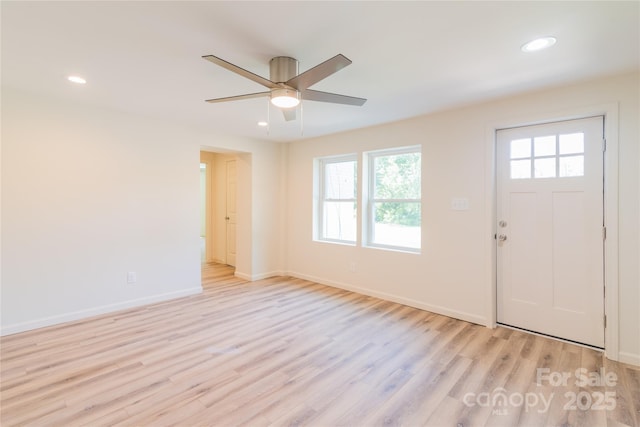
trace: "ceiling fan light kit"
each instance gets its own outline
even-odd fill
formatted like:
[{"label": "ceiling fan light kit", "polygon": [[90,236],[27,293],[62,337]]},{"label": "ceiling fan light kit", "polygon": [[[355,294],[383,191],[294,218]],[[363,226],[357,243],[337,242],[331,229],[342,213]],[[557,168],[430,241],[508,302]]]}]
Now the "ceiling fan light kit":
[{"label": "ceiling fan light kit", "polygon": [[295,107],[300,103],[299,94],[298,90],[282,89],[273,89],[271,92],[271,103],[277,107],[282,108],[291,108]]},{"label": "ceiling fan light kit", "polygon": [[298,75],[298,61],[294,58],[282,56],[270,59],[270,80],[262,77],[222,59],[212,55],[203,56],[203,58],[213,63],[262,85],[270,91],[207,100],[206,102],[214,103],[269,96],[272,104],[282,109],[286,121],[296,120],[294,108],[303,100],[333,103],[356,106],[361,106],[365,103],[366,99],[307,89],[313,85],[343,68],[351,64],[350,60],[343,55],[339,54],[332,58]]}]

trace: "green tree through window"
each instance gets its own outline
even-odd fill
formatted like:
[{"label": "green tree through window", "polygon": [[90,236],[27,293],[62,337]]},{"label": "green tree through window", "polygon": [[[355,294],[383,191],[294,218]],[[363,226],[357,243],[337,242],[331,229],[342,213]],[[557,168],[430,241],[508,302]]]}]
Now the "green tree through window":
[{"label": "green tree through window", "polygon": [[381,156],[375,158],[375,199],[390,199],[394,200],[403,199],[415,199],[415,203],[405,202],[401,203],[395,202],[381,202],[377,205],[375,218],[376,222],[409,226],[420,226],[421,222],[420,195],[421,189],[421,153],[408,153],[399,155]]},{"label": "green tree through window", "polygon": [[406,147],[397,149],[380,151],[367,153],[370,167],[369,174],[370,189],[368,207],[368,218],[367,243],[374,246],[400,248],[412,250],[418,250],[421,246],[421,147]]}]

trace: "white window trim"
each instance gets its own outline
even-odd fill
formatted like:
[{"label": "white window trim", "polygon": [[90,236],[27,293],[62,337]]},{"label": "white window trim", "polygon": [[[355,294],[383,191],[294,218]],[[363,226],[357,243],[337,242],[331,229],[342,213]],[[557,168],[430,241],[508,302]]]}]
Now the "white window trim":
[{"label": "white window trim", "polygon": [[366,167],[363,173],[363,177],[366,177],[366,190],[364,196],[366,199],[366,209],[362,211],[364,228],[365,232],[363,238],[363,246],[370,248],[412,253],[417,254],[421,253],[422,247],[422,236],[420,248],[382,244],[374,242],[375,235],[374,226],[373,208],[375,203],[380,201],[389,202],[414,202],[422,204],[422,190],[420,199],[374,199],[374,194],[375,176],[373,176],[375,170],[374,165],[375,158],[393,155],[398,155],[412,153],[418,153],[422,154],[422,149],[421,145],[385,149],[366,152],[364,154],[366,161]]},{"label": "white window trim", "polygon": [[[358,168],[358,155],[355,153],[345,155],[321,157],[316,159],[318,166],[316,176],[318,180],[317,187],[318,192],[316,210],[315,233],[315,241],[324,242],[354,246],[357,244],[357,234],[358,224],[356,224],[356,239],[352,240],[336,239],[325,237],[323,228],[324,222],[324,202],[351,202],[356,204],[356,218],[357,220],[359,207],[358,200],[358,190],[359,186],[357,180],[355,188],[356,197],[352,199],[329,199],[325,198],[325,173],[327,164],[335,163],[348,162],[352,161],[356,163],[356,168]],[[358,175],[356,173],[356,181]]]}]

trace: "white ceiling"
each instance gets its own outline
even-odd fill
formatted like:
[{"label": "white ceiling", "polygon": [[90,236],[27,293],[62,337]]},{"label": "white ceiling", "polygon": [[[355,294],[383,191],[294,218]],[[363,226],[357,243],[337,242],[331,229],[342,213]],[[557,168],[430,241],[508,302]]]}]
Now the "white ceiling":
[{"label": "white ceiling", "polygon": [[[363,108],[305,101],[302,124],[306,138],[389,122],[463,105],[640,68],[639,2],[538,2],[264,2],[14,2],[2,1],[2,85],[62,97],[224,133],[278,141],[301,139],[301,121],[285,122],[280,112],[271,107],[269,133],[256,122],[267,119],[268,103],[266,98],[215,104],[204,103],[205,99],[263,91],[263,87],[200,58],[211,53],[268,79],[270,57],[290,56],[300,60],[300,73],[341,52],[354,63],[311,88],[369,99]],[[550,50],[525,54],[519,47],[533,38],[553,35],[559,40]],[[84,76],[89,82],[80,88],[65,80],[70,73]]]}]

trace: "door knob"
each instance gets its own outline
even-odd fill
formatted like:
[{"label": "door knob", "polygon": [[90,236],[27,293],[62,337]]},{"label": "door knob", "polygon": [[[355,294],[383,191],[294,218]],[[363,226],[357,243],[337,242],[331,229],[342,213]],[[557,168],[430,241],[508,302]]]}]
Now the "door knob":
[{"label": "door knob", "polygon": [[503,228],[507,226],[507,222],[503,220],[502,220],[498,222],[499,226]]},{"label": "door knob", "polygon": [[498,236],[498,240],[501,241],[505,241],[507,240],[507,236],[503,234],[501,234]]}]

